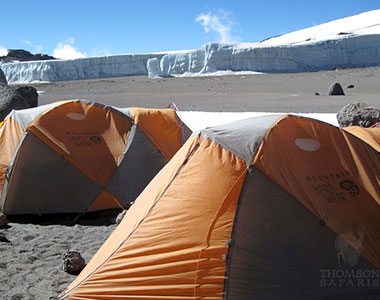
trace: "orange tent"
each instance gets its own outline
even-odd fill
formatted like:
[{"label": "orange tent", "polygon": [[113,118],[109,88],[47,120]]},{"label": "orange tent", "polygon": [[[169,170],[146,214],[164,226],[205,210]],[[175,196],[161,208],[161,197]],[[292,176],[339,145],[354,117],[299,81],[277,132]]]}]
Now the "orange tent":
[{"label": "orange tent", "polygon": [[358,126],[348,126],[350,127],[345,127],[343,128],[344,130],[349,132],[357,137],[361,139],[379,152],[380,152],[380,127],[366,128]]},{"label": "orange tent", "polygon": [[60,102],[25,110],[13,111],[6,119],[0,129],[0,167],[1,211],[8,214],[74,213],[129,206],[154,176],[172,157],[180,147],[187,132],[182,134],[180,129],[187,130],[186,126],[181,124],[174,109],[143,109],[139,108],[119,109],[87,101],[77,100]]},{"label": "orange tent", "polygon": [[[61,295],[60,299],[82,300],[87,299],[221,299],[369,299],[379,293],[380,241],[380,160],[378,151],[349,132],[315,120],[289,115],[252,118],[221,126],[208,128],[191,137],[174,157],[150,183],[129,210],[123,220],[81,273]],[[378,137],[380,132],[373,131]]]}]

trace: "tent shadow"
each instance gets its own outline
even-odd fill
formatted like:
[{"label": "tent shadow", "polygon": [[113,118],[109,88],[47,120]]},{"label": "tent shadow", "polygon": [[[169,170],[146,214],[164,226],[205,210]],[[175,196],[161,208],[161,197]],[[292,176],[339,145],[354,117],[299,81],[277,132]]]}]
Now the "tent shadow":
[{"label": "tent shadow", "polygon": [[117,215],[123,210],[119,209],[108,209],[108,210],[89,212],[83,214],[73,213],[46,214],[37,215],[35,214],[29,214],[6,216],[10,223],[28,224],[43,225],[43,226],[56,225],[72,226],[76,225],[97,226],[107,226],[114,225]]}]

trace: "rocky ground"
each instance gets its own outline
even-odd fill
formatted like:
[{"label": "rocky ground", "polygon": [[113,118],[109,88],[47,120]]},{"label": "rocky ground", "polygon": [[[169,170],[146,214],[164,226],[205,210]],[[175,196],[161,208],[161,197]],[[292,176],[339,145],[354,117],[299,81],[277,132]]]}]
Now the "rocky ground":
[{"label": "rocky ground", "polygon": [[[39,98],[40,104],[50,103],[58,100],[81,99],[96,101],[122,107],[138,106],[147,107],[164,107],[173,100],[181,110],[212,111],[249,111],[272,112],[336,112],[346,104],[358,101],[374,105],[380,105],[380,68],[365,68],[363,69],[346,69],[323,72],[283,74],[274,74],[207,77],[168,78],[150,79],[145,76],[115,78],[62,82],[34,85],[38,90],[43,91]],[[346,96],[328,96],[329,87],[335,82],[339,82],[343,88]],[[354,87],[346,88],[350,85]]]}]

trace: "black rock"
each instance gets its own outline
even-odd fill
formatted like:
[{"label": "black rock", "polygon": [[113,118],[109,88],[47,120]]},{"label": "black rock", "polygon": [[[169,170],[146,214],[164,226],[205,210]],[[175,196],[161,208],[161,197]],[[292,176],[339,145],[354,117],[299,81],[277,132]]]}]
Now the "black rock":
[{"label": "black rock", "polygon": [[337,117],[338,122],[341,127],[352,126],[370,127],[376,123],[380,122],[380,108],[368,105],[369,104],[359,102],[355,102],[345,106],[338,112]]},{"label": "black rock", "polygon": [[354,88],[356,87],[352,84],[349,85],[345,88],[350,89]]},{"label": "black rock", "polygon": [[3,213],[0,213],[0,228],[7,228],[8,224],[8,221],[6,217]]},{"label": "black rock", "polygon": [[317,96],[320,95],[318,92],[313,93]]},{"label": "black rock", "polygon": [[81,255],[78,251],[70,250],[69,250],[64,254],[62,263],[63,265],[63,270],[68,273],[74,275],[78,275],[83,269],[86,265],[85,261]]},{"label": "black rock", "polygon": [[14,87],[16,86],[8,86],[0,83],[0,121],[4,120],[5,117],[10,113],[12,109],[23,109],[30,108],[38,106],[38,95],[37,91],[34,87],[26,86]]},{"label": "black rock", "polygon": [[11,242],[5,237],[4,233],[0,232],[0,242],[9,243]]},{"label": "black rock", "polygon": [[330,86],[328,94],[331,95],[345,95],[345,94],[342,87],[339,83],[335,83]]},{"label": "black rock", "polygon": [[0,67],[0,84],[4,84],[7,85],[7,81],[6,77],[4,73],[1,69]]},{"label": "black rock", "polygon": [[15,61],[30,61],[43,60],[47,60],[56,59],[52,56],[51,56],[44,54],[33,54],[28,51],[21,49],[9,49],[7,55],[5,56],[0,56],[0,61],[4,63]]}]

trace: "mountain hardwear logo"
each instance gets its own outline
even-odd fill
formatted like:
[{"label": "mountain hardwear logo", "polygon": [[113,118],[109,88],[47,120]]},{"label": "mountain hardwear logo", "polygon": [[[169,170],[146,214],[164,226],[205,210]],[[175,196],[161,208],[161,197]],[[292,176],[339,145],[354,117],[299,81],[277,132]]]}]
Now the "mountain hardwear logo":
[{"label": "mountain hardwear logo", "polygon": [[341,182],[340,181],[340,185],[342,189],[349,192],[349,194],[353,197],[357,196],[359,193],[359,188],[353,181],[349,180],[345,180]]},{"label": "mountain hardwear logo", "polygon": [[66,134],[70,142],[74,143],[75,146],[80,147],[88,147],[96,145],[100,145],[102,142],[101,134],[97,131],[78,131],[74,132],[68,131]]}]

